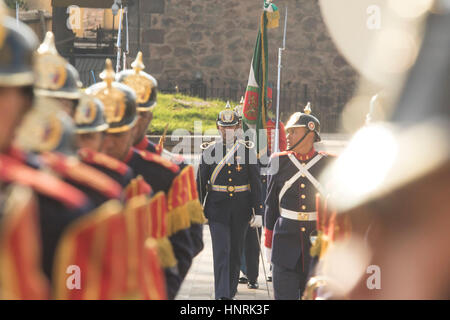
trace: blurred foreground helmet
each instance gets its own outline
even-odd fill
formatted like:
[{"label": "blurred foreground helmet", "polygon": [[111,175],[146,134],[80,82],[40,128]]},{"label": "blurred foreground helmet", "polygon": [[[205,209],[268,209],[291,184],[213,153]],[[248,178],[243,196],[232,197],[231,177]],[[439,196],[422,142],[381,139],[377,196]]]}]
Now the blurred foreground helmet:
[{"label": "blurred foreground helmet", "polygon": [[315,116],[311,115],[311,109],[309,101],[303,112],[297,112],[292,115],[287,123],[285,129],[288,130],[289,128],[304,127],[308,128],[311,131],[315,132],[316,140],[315,138],[316,143],[321,141],[320,132],[320,122]]},{"label": "blurred foreground helmet", "polygon": [[74,137],[75,128],[72,120],[66,113],[62,111],[57,101],[47,98],[38,96],[35,100],[33,110],[27,114],[18,131],[15,144],[25,151],[39,153],[51,151],[56,151],[68,155],[74,155],[76,152]]},{"label": "blurred foreground helmet", "polygon": [[104,112],[104,107],[102,102],[98,99],[88,95],[83,95],[79,104],[76,108],[75,115],[74,119],[76,127],[76,133],[78,134],[98,132],[106,131],[109,127],[105,119]]},{"label": "blurred foreground helmet", "polygon": [[157,99],[157,87],[158,85],[156,79],[148,73],[144,72],[145,66],[142,61],[142,52],[139,52],[136,59],[132,64],[132,70],[125,70],[119,73],[116,77],[117,81],[126,85],[133,89],[135,91],[137,100],[137,110],[141,112],[151,111],[156,105]]},{"label": "blurred foreground helmet", "polygon": [[108,133],[116,133],[128,131],[136,124],[137,119],[136,100],[136,96],[133,90],[129,87],[123,84],[114,81],[115,77],[115,73],[113,69],[111,60],[107,58],[105,69],[99,76],[104,81],[93,85],[86,90],[86,93],[98,98],[104,104],[104,112],[106,121],[110,127],[107,130]]},{"label": "blurred foreground helmet", "polygon": [[18,86],[32,86],[35,80],[35,76],[33,68],[33,56],[38,44],[38,40],[32,30],[24,24],[8,16],[3,16],[0,12],[0,86],[5,86],[9,87]]},{"label": "blurred foreground helmet", "polygon": [[239,116],[236,112],[231,109],[231,105],[228,101],[225,109],[218,114],[217,121],[216,120],[217,125],[224,127],[234,126],[239,124]]},{"label": "blurred foreground helmet", "polygon": [[37,95],[54,98],[60,98],[74,100],[80,99],[81,95],[80,89],[82,85],[77,70],[61,56],[59,55],[55,46],[54,37],[53,32],[47,32],[45,39],[37,51],[36,65],[37,73],[36,89],[35,90]]}]

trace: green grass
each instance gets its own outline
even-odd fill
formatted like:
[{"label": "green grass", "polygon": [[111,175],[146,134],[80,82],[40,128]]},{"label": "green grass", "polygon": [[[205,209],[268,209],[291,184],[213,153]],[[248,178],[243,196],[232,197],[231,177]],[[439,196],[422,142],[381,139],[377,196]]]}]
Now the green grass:
[{"label": "green grass", "polygon": [[[158,93],[157,105],[153,111],[153,119],[149,127],[150,134],[162,134],[167,123],[169,124],[167,134],[171,134],[175,129],[184,129],[188,131],[192,134],[194,133],[194,121],[202,121],[202,134],[207,130],[216,130],[216,120],[218,113],[225,108],[226,102],[218,99],[212,100],[204,100],[200,98],[187,96],[180,94],[168,94]],[[229,101],[233,108],[237,103]]]}]

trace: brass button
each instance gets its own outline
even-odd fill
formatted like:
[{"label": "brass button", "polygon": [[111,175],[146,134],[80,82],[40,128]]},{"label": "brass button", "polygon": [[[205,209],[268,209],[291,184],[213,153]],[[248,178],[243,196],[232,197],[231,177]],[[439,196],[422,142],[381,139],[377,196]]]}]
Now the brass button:
[{"label": "brass button", "polygon": [[233,194],[231,193],[228,195],[231,197],[233,197]]},{"label": "brass button", "polygon": [[302,174],[301,177],[305,177],[306,176]]},{"label": "brass button", "polygon": [[260,208],[263,208],[263,205],[260,205]]},{"label": "brass button", "polygon": [[228,186],[227,188],[228,192],[234,192],[235,191],[235,187],[233,186]]},{"label": "brass button", "polygon": [[303,209],[301,210],[306,210],[306,206],[304,205],[303,204],[301,208]]},{"label": "brass button", "polygon": [[231,174],[231,171],[229,169],[228,174]]},{"label": "brass button", "polygon": [[306,164],[307,163],[302,163],[302,166],[305,166]]},{"label": "brass button", "polygon": [[228,163],[229,168],[231,165],[231,163]]},{"label": "brass button", "polygon": [[306,230],[305,226],[304,228],[303,226],[301,229],[302,232],[305,232]]},{"label": "brass button", "polygon": [[228,179],[230,183],[232,180],[231,178]]},{"label": "brass button", "polygon": [[307,197],[305,195],[301,195],[301,198],[304,199]]},{"label": "brass button", "polygon": [[301,184],[301,188],[305,188],[305,184]]}]

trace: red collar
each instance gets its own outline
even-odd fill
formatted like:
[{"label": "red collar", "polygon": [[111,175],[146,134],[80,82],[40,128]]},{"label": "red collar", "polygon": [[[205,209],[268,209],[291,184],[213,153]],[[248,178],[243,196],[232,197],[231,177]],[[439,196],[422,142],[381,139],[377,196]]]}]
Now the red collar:
[{"label": "red collar", "polygon": [[123,161],[124,163],[128,163],[131,159],[133,155],[134,151],[133,147],[132,149],[131,147],[130,150],[129,150],[127,155]]},{"label": "red collar", "polygon": [[137,149],[142,150],[146,150],[148,145],[149,145],[149,142],[147,138],[145,136],[139,143],[134,146]]},{"label": "red collar", "polygon": [[302,161],[306,161],[312,159],[313,157],[316,153],[314,146],[307,154],[299,154],[294,152],[294,154],[298,160]]}]

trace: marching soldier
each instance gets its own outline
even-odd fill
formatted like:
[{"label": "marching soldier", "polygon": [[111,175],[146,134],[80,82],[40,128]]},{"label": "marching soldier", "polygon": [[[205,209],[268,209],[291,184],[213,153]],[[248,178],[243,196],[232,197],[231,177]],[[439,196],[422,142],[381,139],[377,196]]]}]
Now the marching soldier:
[{"label": "marching soldier", "polygon": [[240,264],[246,230],[252,219],[252,213],[262,215],[261,183],[259,177],[259,169],[253,143],[236,138],[235,132],[239,124],[239,115],[228,107],[218,115],[216,124],[221,136],[219,141],[202,144],[203,151],[197,179],[198,186],[211,234],[213,249],[215,288],[215,299],[233,299],[237,292]]},{"label": "marching soldier", "polygon": [[[153,117],[152,111],[156,105],[157,99],[158,85],[156,79],[149,74],[143,71],[145,67],[142,60],[142,52],[139,52],[136,59],[132,64],[132,70],[125,70],[119,73],[116,77],[118,82],[125,84],[135,91],[137,98],[137,104],[138,118],[135,130],[134,148],[138,150],[146,151],[152,154],[162,155],[164,134],[158,146],[154,144],[145,136],[149,125]],[[190,233],[193,246],[193,257],[202,251],[204,245],[202,240],[204,218],[203,211],[196,192],[194,170],[192,166],[183,163],[182,159],[168,159],[175,164],[179,166],[179,170],[177,176],[184,176],[191,186],[192,193],[190,192],[188,208],[191,221]],[[183,279],[186,275],[188,270],[188,265],[179,272]]]},{"label": "marching soldier", "polygon": [[268,255],[273,267],[273,281],[275,300],[295,300],[301,297],[306,284],[311,262],[310,251],[311,244],[310,240],[316,233],[316,222],[317,216],[315,204],[315,193],[324,193],[324,185],[318,179],[322,171],[333,160],[327,154],[315,152],[314,143],[320,141],[320,122],[312,115],[308,104],[303,113],[299,112],[293,114],[286,127],[288,134],[287,139],[288,151],[272,155],[271,168],[268,184],[265,213],[265,244]]}]

